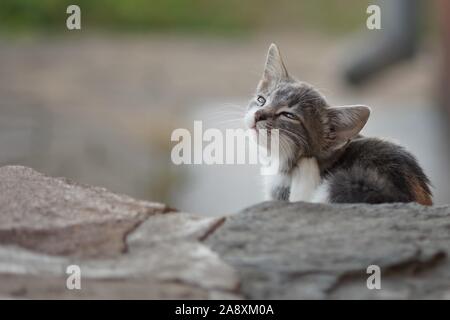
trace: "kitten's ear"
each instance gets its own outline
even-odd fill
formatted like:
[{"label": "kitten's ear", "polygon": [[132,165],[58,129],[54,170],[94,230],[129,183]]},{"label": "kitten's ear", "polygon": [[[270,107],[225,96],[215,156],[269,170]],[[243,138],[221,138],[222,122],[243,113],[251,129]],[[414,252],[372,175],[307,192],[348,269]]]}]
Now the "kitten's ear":
[{"label": "kitten's ear", "polygon": [[288,78],[287,70],[285,66],[281,57],[280,52],[278,48],[275,44],[271,44],[268,51],[265,67],[262,80],[268,83],[277,82],[285,78]]},{"label": "kitten's ear", "polygon": [[353,106],[331,107],[327,109],[329,122],[331,131],[329,138],[333,140],[333,145],[338,147],[357,135],[365,125],[370,115],[370,108],[362,105]]}]

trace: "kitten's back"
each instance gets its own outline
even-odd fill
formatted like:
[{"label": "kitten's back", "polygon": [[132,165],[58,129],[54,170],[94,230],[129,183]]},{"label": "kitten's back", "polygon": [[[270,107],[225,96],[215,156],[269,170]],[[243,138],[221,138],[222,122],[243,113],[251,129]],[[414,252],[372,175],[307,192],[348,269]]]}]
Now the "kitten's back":
[{"label": "kitten's back", "polygon": [[432,205],[431,192],[429,186],[429,180],[420,167],[415,157],[402,147],[390,142],[381,139],[360,137],[350,142],[341,157],[325,173],[325,177],[328,181],[329,187],[329,201],[337,203],[354,203],[417,202],[423,205]]}]

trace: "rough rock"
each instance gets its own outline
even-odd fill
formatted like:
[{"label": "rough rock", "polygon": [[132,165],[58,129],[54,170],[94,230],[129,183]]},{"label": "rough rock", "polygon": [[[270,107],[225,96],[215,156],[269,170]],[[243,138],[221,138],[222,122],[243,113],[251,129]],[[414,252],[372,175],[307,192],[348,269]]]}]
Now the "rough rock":
[{"label": "rough rock", "polygon": [[[425,207],[414,204],[353,205],[336,205],[301,203],[268,202],[250,208],[230,218],[212,235],[206,241],[224,260],[239,270],[244,297],[255,299],[336,299],[340,298],[361,299],[422,299],[427,298],[450,299],[450,264],[448,258],[450,251],[450,207]],[[371,265],[378,265],[381,271],[381,290],[367,288],[367,267]]]},{"label": "rough rock", "polygon": [[17,166],[0,168],[0,244],[16,244],[25,248],[57,255],[109,256],[121,253],[126,249],[124,239],[126,235],[150,215],[168,211],[167,207],[163,204],[138,201],[127,196],[114,194],[104,189],[79,185],[62,178],[57,179],[44,176],[31,169]]},{"label": "rough rock", "polygon": [[[227,217],[208,217],[176,211],[162,204],[135,200],[129,197],[112,193],[104,189],[76,184],[61,178],[50,178],[24,167],[2,167],[0,173],[0,298],[57,298],[226,299],[230,298],[269,299],[393,299],[450,299],[450,206],[426,207],[414,204],[356,205],[337,205],[304,203],[266,202]],[[81,270],[81,290],[69,290],[66,286],[67,276],[66,272],[68,265],[78,265]],[[367,267],[371,265],[378,265],[381,271],[381,290],[367,288]]]},{"label": "rough rock", "polygon": [[[219,256],[200,241],[223,222],[223,218],[210,218],[176,212],[161,204],[135,200],[126,196],[114,194],[104,189],[78,185],[63,179],[49,178],[25,167],[2,167],[0,173],[0,298],[147,298],[151,299],[178,298],[241,298],[237,291],[239,284],[236,271],[222,261]],[[68,290],[66,286],[66,267],[76,264],[81,268],[81,290]]]}]

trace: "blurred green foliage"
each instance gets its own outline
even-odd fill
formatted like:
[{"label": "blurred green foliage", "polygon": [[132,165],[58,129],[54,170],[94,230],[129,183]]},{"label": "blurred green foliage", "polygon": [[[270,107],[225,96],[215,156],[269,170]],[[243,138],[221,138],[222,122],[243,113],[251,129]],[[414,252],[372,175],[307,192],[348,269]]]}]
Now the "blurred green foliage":
[{"label": "blurred green foliage", "polygon": [[286,29],[291,27],[312,29],[330,33],[339,33],[360,27],[365,24],[367,1],[362,0],[228,0],[0,0],[0,30],[5,33],[65,32],[66,7],[72,3],[81,6],[83,30],[124,31],[171,31],[221,33],[239,33],[257,30],[274,29]]}]

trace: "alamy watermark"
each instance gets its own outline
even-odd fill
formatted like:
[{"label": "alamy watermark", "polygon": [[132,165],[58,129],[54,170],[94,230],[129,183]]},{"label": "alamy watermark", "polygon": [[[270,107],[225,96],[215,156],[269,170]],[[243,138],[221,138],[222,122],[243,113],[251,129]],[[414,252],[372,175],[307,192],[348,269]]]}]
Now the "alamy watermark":
[{"label": "alamy watermark", "polygon": [[66,288],[69,290],[81,290],[81,268],[77,265],[69,265],[66,269],[66,274],[68,274],[68,276],[66,280]]},{"label": "alamy watermark", "polygon": [[369,5],[367,8],[366,13],[371,15],[367,18],[366,23],[366,25],[369,30],[380,30],[381,28],[381,10],[380,6],[376,5]]},{"label": "alamy watermark", "polygon": [[217,128],[209,128],[204,130],[203,125],[201,121],[194,121],[193,137],[189,130],[182,128],[176,129],[172,132],[171,139],[172,142],[177,142],[173,147],[171,153],[171,160],[176,165],[192,165],[207,164],[205,165],[224,164],[231,165],[238,164],[261,164],[260,174],[264,175],[273,175],[277,173],[280,163],[280,142],[279,131],[276,129],[270,130],[262,129],[258,130],[230,129],[226,129],[225,133]]},{"label": "alamy watermark", "polygon": [[366,283],[367,287],[370,291],[375,289],[380,290],[381,288],[381,268],[377,265],[369,265],[366,270],[367,274],[371,274],[370,275],[367,279]]},{"label": "alamy watermark", "polygon": [[80,30],[81,28],[81,10],[79,6],[77,5],[69,5],[66,10],[66,14],[71,14],[67,17],[66,22],[66,26],[68,30]]},{"label": "alamy watermark", "polygon": [[[68,30],[81,30],[81,8],[77,5],[69,5],[66,10],[66,14],[70,14],[66,20],[66,26]],[[370,14],[366,21],[366,25],[369,30],[381,30],[381,10],[380,6],[371,4],[367,8],[365,13]]]}]

